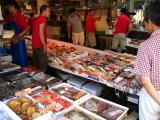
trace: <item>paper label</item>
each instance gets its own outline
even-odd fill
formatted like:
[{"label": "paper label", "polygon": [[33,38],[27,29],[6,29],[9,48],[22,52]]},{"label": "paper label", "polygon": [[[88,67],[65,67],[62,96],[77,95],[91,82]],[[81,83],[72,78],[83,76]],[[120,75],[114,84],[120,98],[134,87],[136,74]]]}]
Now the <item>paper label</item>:
[{"label": "paper label", "polygon": [[118,83],[124,79],[122,77],[118,77],[113,81],[116,83]]}]

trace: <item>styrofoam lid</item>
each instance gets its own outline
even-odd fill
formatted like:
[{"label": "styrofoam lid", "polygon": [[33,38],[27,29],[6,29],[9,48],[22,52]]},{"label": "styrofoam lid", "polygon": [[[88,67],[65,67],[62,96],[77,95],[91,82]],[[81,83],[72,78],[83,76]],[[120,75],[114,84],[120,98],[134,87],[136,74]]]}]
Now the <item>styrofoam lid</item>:
[{"label": "styrofoam lid", "polygon": [[15,32],[11,30],[4,30],[3,38],[12,38],[15,34]]},{"label": "styrofoam lid", "polygon": [[91,89],[91,91],[95,91],[99,92],[100,91],[101,92],[103,88],[100,84],[93,82],[89,82],[89,83],[83,86],[82,89],[90,91]]},{"label": "styrofoam lid", "polygon": [[78,77],[73,77],[69,79],[68,80],[67,82],[69,83],[81,85],[85,84],[87,81],[85,79]]}]

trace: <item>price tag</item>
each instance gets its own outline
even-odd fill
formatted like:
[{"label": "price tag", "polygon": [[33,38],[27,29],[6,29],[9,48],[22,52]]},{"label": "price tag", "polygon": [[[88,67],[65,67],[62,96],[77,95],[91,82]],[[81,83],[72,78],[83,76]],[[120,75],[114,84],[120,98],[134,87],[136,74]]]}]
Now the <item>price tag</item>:
[{"label": "price tag", "polygon": [[35,91],[42,88],[41,86],[36,86],[38,87],[32,88],[32,91]]},{"label": "price tag", "polygon": [[118,77],[113,81],[116,83],[118,83],[124,79],[122,77]]},{"label": "price tag", "polygon": [[52,77],[48,79],[47,78],[46,82],[50,82],[52,80],[56,78],[54,77]]}]

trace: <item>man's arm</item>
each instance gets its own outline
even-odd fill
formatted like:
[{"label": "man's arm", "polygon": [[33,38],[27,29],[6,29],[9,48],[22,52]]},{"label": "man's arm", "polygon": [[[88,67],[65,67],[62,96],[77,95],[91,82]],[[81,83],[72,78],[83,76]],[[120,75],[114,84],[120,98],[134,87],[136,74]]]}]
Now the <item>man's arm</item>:
[{"label": "man's arm", "polygon": [[25,34],[27,34],[30,30],[30,28],[32,27],[28,26],[20,33],[21,34],[15,35],[10,39],[14,42],[15,42],[15,43],[24,38]]},{"label": "man's arm", "polygon": [[45,28],[45,23],[40,24],[40,25],[39,29],[40,27],[39,33],[40,39],[42,43],[44,52],[45,54],[47,52],[47,48],[45,40],[44,32]]},{"label": "man's arm", "polygon": [[156,90],[151,82],[151,81],[150,77],[146,77],[142,76],[141,79],[142,84],[145,89],[154,100],[160,105],[160,96]]},{"label": "man's arm", "polygon": [[22,37],[30,31],[31,27],[30,26],[26,26],[28,27],[22,31],[19,35],[21,37]]}]

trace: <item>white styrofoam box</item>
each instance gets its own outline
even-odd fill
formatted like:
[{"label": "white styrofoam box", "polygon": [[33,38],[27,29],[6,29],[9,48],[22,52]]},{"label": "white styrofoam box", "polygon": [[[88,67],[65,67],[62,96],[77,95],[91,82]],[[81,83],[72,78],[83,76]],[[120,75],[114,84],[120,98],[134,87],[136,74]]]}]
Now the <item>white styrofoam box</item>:
[{"label": "white styrofoam box", "polygon": [[138,104],[139,100],[139,97],[136,95],[127,95],[127,99],[128,101],[133,103]]},{"label": "white styrofoam box", "polygon": [[81,113],[82,113],[87,116],[88,116],[93,119],[96,120],[102,120],[98,117],[100,116],[97,116],[97,115],[93,113],[88,111],[89,110],[83,109],[80,107],[76,105],[75,105],[71,107],[60,113],[64,114],[64,118],[65,117],[65,113],[66,114],[72,111],[72,110],[76,110]]},{"label": "white styrofoam box", "polygon": [[71,78],[67,80],[67,84],[68,83],[71,85],[76,87],[77,88],[81,89],[83,85],[85,85],[87,82],[88,81],[83,78],[74,76],[75,77],[71,77]]},{"label": "white styrofoam box", "polygon": [[90,82],[86,84],[87,85],[82,86],[82,89],[92,95],[99,96],[100,96],[101,92],[102,92],[103,88],[99,83],[94,82]]},{"label": "white styrofoam box", "polygon": [[72,75],[68,73],[60,72],[58,72],[58,75],[61,79],[66,80],[70,78],[71,78]]},{"label": "white styrofoam box", "polygon": [[8,39],[13,37],[15,33],[13,30],[4,30],[3,38],[8,38]]},{"label": "white styrofoam box", "polygon": [[82,100],[80,99],[85,99],[87,96],[87,99],[89,95],[90,96],[87,92],[81,89],[75,87],[71,85],[66,83],[62,83],[62,84],[57,85],[50,88],[49,89],[49,90],[53,90],[54,92],[54,89],[58,88],[63,86],[72,87],[75,89],[80,90],[78,91],[82,91],[86,93],[87,94],[83,96],[79,99],[75,101],[71,100],[72,99],[67,98],[64,96],[61,97],[67,100],[72,103],[78,103],[78,102]]},{"label": "white styrofoam box", "polygon": [[[115,120],[124,120],[124,117],[125,119],[127,115],[127,111],[130,109],[128,108],[113,102],[106,100],[96,96],[87,96],[89,97],[85,97],[87,98],[82,100],[81,98],[81,102],[80,100],[78,104],[75,105],[80,108],[81,108],[82,111],[86,111],[87,113],[87,110],[89,114],[90,113],[95,114],[93,113],[90,111],[89,111],[86,109],[80,106],[82,104],[88,100],[92,98],[96,99],[97,100],[101,101],[108,104],[112,106],[123,110],[124,112]],[[106,119],[100,116],[96,115],[100,120],[106,120]]]},{"label": "white styrofoam box", "polygon": [[10,63],[12,62],[12,56],[10,55],[4,55],[6,56],[1,56],[0,58],[0,62],[1,64]]},{"label": "white styrofoam box", "polygon": [[48,120],[50,117],[52,113],[50,110],[48,113],[41,116],[33,120]]},{"label": "white styrofoam box", "polygon": [[[42,104],[38,103],[31,97],[32,96],[26,95],[27,98],[31,99],[33,103],[35,103],[39,109],[43,109],[44,107]],[[11,113],[10,115],[14,115],[15,117],[17,116],[18,117],[17,119],[13,119],[13,120],[23,120],[13,111],[7,105],[8,109],[10,109],[9,111],[12,111],[8,113]],[[3,101],[4,104],[6,105],[9,100],[16,99],[18,97],[12,98],[12,99],[8,99],[8,100]],[[46,114],[49,114],[51,111],[48,111],[48,113],[46,113]],[[13,112],[12,114],[11,112]],[[14,113],[14,114],[13,113]],[[15,114],[15,115],[14,115]],[[44,114],[45,115],[45,114]],[[19,118],[19,119],[18,119]],[[35,120],[35,119],[34,120]]]},{"label": "white styrofoam box", "polygon": [[0,103],[0,113],[1,111],[0,115],[0,120],[1,118],[2,117],[1,114],[4,114],[1,112],[3,112],[9,117],[11,117],[9,118],[2,118],[2,120],[5,119],[3,120],[8,119],[6,120],[10,119],[10,118],[13,120],[21,120],[21,118],[12,111],[5,103],[1,102]]}]

